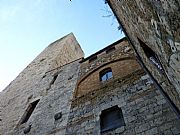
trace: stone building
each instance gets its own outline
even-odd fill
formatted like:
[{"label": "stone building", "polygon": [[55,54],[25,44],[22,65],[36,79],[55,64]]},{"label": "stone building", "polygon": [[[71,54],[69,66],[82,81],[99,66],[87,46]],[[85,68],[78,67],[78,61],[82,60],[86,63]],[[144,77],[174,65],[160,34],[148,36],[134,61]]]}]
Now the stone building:
[{"label": "stone building", "polygon": [[[19,74],[15,80],[10,83],[8,87],[4,89],[0,97],[1,106],[0,117],[1,115],[0,128],[0,135],[20,135],[28,132],[28,129],[31,129],[29,134],[34,135],[44,135],[57,128],[61,134],[64,133],[68,118],[68,114],[70,110],[70,102],[73,96],[73,91],[76,85],[80,63],[79,65],[79,59],[83,58],[84,54],[75,38],[72,33],[51,44],[36,58]],[[62,122],[55,123],[54,119],[54,115],[59,112],[63,112],[62,118]]]},{"label": "stone building", "polygon": [[118,134],[127,135],[151,135],[155,134],[164,135],[176,135],[180,134],[180,122],[172,109],[166,100],[155,86],[153,82],[140,66],[134,53],[126,38],[121,39],[114,43],[84,59],[84,53],[72,33],[49,45],[44,51],[27,66],[10,85],[0,93],[0,135],[81,135],[101,135],[99,134],[110,135]]},{"label": "stone building", "polygon": [[106,2],[109,4],[122,28],[129,40],[135,51],[139,61],[151,78],[161,92],[161,93],[166,99],[176,114],[180,119],[180,57],[180,13],[179,15],[180,9],[180,0],[128,0],[130,1],[124,0],[107,0]]}]

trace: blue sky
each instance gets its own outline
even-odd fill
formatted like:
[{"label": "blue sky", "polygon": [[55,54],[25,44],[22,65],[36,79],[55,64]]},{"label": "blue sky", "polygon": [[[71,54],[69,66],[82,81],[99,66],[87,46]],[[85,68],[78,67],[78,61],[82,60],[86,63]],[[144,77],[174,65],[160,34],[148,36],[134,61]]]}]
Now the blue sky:
[{"label": "blue sky", "polygon": [[102,17],[111,14],[107,12],[109,7],[104,4],[104,0],[72,0],[72,3],[68,0],[0,0],[0,65],[0,91],[14,79],[35,57],[47,46],[52,42],[71,32],[73,32],[85,53],[86,57],[105,47],[110,44],[123,37],[123,34],[117,29],[118,25],[116,21],[113,17]]}]

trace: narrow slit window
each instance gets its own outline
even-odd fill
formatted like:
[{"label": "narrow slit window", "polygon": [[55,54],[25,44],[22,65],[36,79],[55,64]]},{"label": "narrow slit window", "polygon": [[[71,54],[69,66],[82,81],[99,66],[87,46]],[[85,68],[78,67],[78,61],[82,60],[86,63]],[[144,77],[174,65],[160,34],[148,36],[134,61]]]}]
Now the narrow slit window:
[{"label": "narrow slit window", "polygon": [[107,68],[103,70],[100,72],[100,81],[106,81],[112,78],[113,76],[111,68]]},{"label": "narrow slit window", "polygon": [[30,104],[27,109],[22,118],[20,124],[26,123],[32,114],[35,108],[40,100],[40,99],[37,100],[31,103]]},{"label": "narrow slit window", "polygon": [[138,40],[146,56],[149,60],[159,71],[163,72],[162,64],[160,62],[158,58],[158,57],[155,52],[142,41],[138,38]]},{"label": "narrow slit window", "polygon": [[53,76],[53,81],[52,79],[51,85],[53,85],[56,80],[58,76],[58,74],[57,74]]},{"label": "narrow slit window", "polygon": [[108,131],[113,130],[122,126],[125,126],[125,124],[123,116],[122,111],[118,106],[114,106],[114,107],[109,108],[105,110],[103,110],[100,116],[100,123],[101,131],[102,133]]}]

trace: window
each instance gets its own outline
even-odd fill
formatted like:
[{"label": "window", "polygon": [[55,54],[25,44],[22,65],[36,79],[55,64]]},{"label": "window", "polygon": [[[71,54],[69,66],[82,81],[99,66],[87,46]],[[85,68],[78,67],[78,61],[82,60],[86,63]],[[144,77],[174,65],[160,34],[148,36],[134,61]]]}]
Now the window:
[{"label": "window", "polygon": [[107,68],[103,70],[100,72],[100,81],[104,81],[108,80],[113,77],[112,71],[111,68]]},{"label": "window", "polygon": [[106,51],[106,54],[113,52],[115,50],[115,46],[114,46],[110,48],[109,47]]},{"label": "window", "polygon": [[103,110],[100,116],[100,122],[101,132],[104,132],[115,129],[122,126],[125,126],[125,124],[123,116],[122,111],[118,106],[115,106],[108,109],[104,110]]},{"label": "window", "polygon": [[39,99],[35,101],[30,104],[27,109],[20,122],[20,124],[26,123],[30,117],[34,110],[40,99]]},{"label": "window", "polygon": [[163,72],[163,69],[161,64],[155,52],[142,41],[138,38],[138,40],[146,56],[150,61],[154,66],[155,64],[155,66],[159,71]]},{"label": "window", "polygon": [[55,74],[53,77],[52,81],[51,81],[50,85],[53,85],[56,80],[58,76],[58,74]]},{"label": "window", "polygon": [[94,56],[89,59],[89,63],[90,63],[96,60],[97,58],[96,54],[95,56]]}]

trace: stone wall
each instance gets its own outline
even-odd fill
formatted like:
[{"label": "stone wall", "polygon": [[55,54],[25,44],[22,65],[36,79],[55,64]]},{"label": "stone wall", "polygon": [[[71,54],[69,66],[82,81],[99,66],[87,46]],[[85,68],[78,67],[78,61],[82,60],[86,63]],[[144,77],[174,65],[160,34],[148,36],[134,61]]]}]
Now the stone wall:
[{"label": "stone wall", "polygon": [[[113,79],[119,78],[120,76],[123,77],[127,76],[128,74],[132,73],[136,70],[140,69],[140,67],[135,59],[128,59],[124,60],[121,60],[117,62],[117,61],[113,63],[108,63],[107,65],[100,68],[90,74],[85,78],[82,78],[85,80],[83,80],[78,84],[77,89],[76,97],[79,97],[88,93],[89,92],[94,90],[102,86],[104,84],[100,81],[100,77],[99,73],[103,70],[110,67],[112,69],[113,75]],[[110,84],[111,82],[111,80],[107,80],[109,81]]]},{"label": "stone wall", "polygon": [[3,115],[2,117],[3,106],[2,102],[3,92],[0,92],[0,135],[1,135],[2,131],[2,125],[3,127],[2,119]]},{"label": "stone wall", "polygon": [[[134,55],[134,53],[131,48],[126,39],[127,38],[124,38],[114,43],[106,48],[86,59],[81,62],[81,68],[75,95],[77,97],[79,97],[88,93],[89,92],[102,86],[103,84],[100,80],[100,74],[99,74],[102,70],[108,68],[109,66],[112,70],[113,74],[113,79],[123,77],[135,71],[140,69],[140,67],[136,60],[136,58]],[[112,51],[112,48],[116,48],[114,49]],[[94,60],[92,61],[91,59],[93,58]],[[95,60],[94,57],[97,57]],[[111,50],[110,52],[108,51]]]},{"label": "stone wall", "polygon": [[[61,124],[64,126],[67,120],[67,115],[69,104],[70,99],[77,80],[79,63],[76,61],[84,56],[84,55],[80,47],[72,33],[66,36],[49,45],[44,51],[23,70],[14,81],[11,82],[7,88],[3,91],[3,95],[1,98],[2,112],[0,113],[2,116],[2,120],[0,126],[0,134],[23,134],[23,130],[32,124],[32,134],[36,134],[40,135],[50,131],[57,127],[58,129]],[[20,122],[28,107],[31,103],[38,99],[40,99],[39,103],[27,123],[21,124]],[[63,115],[63,120],[60,125],[57,121],[57,123],[54,123],[54,119],[53,117],[55,113],[58,113],[58,111],[62,111]],[[61,96],[63,100],[59,100]]]},{"label": "stone wall", "polygon": [[[150,78],[142,71],[137,71],[125,77],[113,80],[113,82],[109,83],[105,83],[102,87],[91,92],[83,96],[74,99],[72,103],[71,110],[69,115],[68,126],[66,132],[67,135],[82,134],[91,134],[98,135],[103,134],[108,135],[112,134],[133,135],[151,135],[155,134],[174,135],[178,135],[180,132],[180,123],[168,105],[166,101],[159,92],[154,86]],[[126,125],[104,133],[101,133],[100,128],[100,115],[102,111],[116,105],[122,109],[125,124]]]},{"label": "stone wall", "polygon": [[[79,61],[76,61],[62,67],[58,70],[54,70],[50,72],[46,73],[46,77],[43,78],[42,82],[42,86],[47,86],[43,88],[47,90],[47,91],[45,95],[42,97],[40,97],[40,101],[39,101],[38,105],[30,118],[26,124],[20,125],[15,129],[14,134],[20,135],[21,134],[23,135],[23,131],[30,125],[32,125],[31,127],[30,134],[35,135],[49,135],[51,134],[56,135],[56,133],[59,135],[63,135],[65,134],[68,117],[70,110],[71,100],[73,96],[73,92],[75,88],[77,80],[79,68]],[[48,85],[51,80],[52,80],[54,74],[57,74],[58,72],[58,76],[54,83],[55,84],[52,84],[50,89]],[[55,118],[57,114],[61,115],[56,118]]]},{"label": "stone wall", "polygon": [[[122,39],[108,46],[85,59],[82,59],[83,52],[72,33],[66,36],[48,46],[33,62],[29,64],[9,86],[5,90],[0,93],[0,135],[22,135],[26,134],[31,135],[57,135],[92,134],[96,135],[103,134],[122,134],[131,135],[135,134],[140,135],[164,134],[171,135],[176,135],[180,134],[180,123],[166,101],[155,87],[151,79],[149,78],[138,64],[133,51],[125,38]],[[107,132],[101,133],[100,118],[102,111],[116,105],[122,110],[125,125]],[[99,77],[99,72],[108,67],[112,68],[113,77],[106,81],[100,81]],[[26,117],[30,110],[34,113],[32,113],[27,121],[25,121]],[[33,111],[31,109],[36,101],[39,101]],[[161,78],[164,79],[163,85],[167,85],[165,78]]]},{"label": "stone wall", "polygon": [[[123,0],[108,0],[109,4],[118,19],[121,23],[122,26],[127,33],[127,35],[137,50],[138,53],[149,70],[165,91],[173,101],[178,108],[180,109],[180,62],[179,63],[180,55],[180,22],[179,24],[180,16],[179,12],[180,10],[180,2],[176,0],[161,0],[157,1],[149,0],[133,0],[129,1]],[[138,39],[139,39],[143,42],[154,51],[157,55],[164,69],[164,73],[160,73],[157,68],[153,65],[147,57],[142,48]]]},{"label": "stone wall", "polygon": [[[155,87],[152,81],[149,76],[145,74],[141,67],[139,66],[133,51],[127,42],[126,38],[124,38],[103,49],[82,61],[81,62],[79,77],[74,97],[72,103],[68,120],[68,124],[66,130],[66,135],[83,134],[94,134],[98,135],[103,134],[107,135],[112,134],[132,135],[135,134],[140,135],[165,134],[174,135],[180,133],[180,123],[173,112],[170,108],[166,101]],[[125,125],[107,132],[101,133],[100,118],[102,111],[117,105],[121,109],[124,117]],[[113,78],[106,81],[100,81],[99,72],[108,67],[112,69]],[[106,52],[111,49],[110,53]],[[112,47],[115,47],[112,52]]]}]

